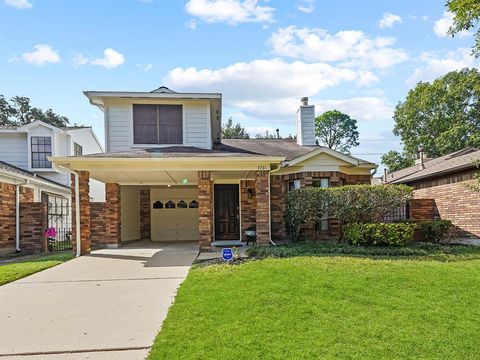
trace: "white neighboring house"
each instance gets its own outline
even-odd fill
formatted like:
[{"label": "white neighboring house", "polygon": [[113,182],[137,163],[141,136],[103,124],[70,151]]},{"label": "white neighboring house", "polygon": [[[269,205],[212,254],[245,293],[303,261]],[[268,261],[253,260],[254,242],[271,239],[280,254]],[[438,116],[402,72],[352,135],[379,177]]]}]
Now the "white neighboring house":
[{"label": "white neighboring house", "polygon": [[[47,160],[51,156],[77,156],[104,152],[103,148],[91,127],[80,126],[72,126],[60,128],[37,120],[22,126],[0,126],[0,160],[19,168],[53,181],[64,186],[70,187],[71,183],[70,174],[63,169],[57,167]],[[90,191],[91,201],[105,201],[105,188],[104,183],[90,179]],[[34,201],[41,201],[41,196],[42,188],[37,186],[34,195]],[[66,190],[64,195],[70,200],[70,191]]]}]

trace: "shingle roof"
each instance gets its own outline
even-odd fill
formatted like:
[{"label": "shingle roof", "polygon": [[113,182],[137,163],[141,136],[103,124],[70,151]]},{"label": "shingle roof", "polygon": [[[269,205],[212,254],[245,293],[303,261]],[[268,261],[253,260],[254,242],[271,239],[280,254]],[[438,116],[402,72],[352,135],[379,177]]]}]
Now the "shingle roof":
[{"label": "shingle roof", "polygon": [[69,187],[49,179],[42,176],[38,175],[33,172],[28,171],[15,166],[6,162],[2,161],[0,161],[0,173],[3,169],[3,171],[7,171],[15,173],[22,175],[27,176],[33,179],[40,179],[44,181],[49,182],[55,185],[63,187],[69,189]]},{"label": "shingle roof", "polygon": [[424,169],[421,169],[419,164],[388,174],[387,173],[386,183],[408,183],[427,178],[437,176],[441,174],[449,173],[465,169],[472,168],[475,166],[475,161],[480,161],[480,149],[472,148],[468,148],[436,158],[427,160],[424,163]]}]

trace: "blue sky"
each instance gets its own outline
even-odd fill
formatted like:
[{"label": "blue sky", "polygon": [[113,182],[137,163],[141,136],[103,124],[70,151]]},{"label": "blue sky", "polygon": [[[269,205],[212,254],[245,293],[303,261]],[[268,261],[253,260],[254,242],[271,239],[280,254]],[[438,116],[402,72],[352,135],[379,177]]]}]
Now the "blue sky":
[{"label": "blue sky", "polygon": [[92,1],[2,0],[0,7],[0,93],[8,97],[19,95],[29,96],[35,106],[52,109],[69,117],[72,123],[91,125],[103,140],[103,116],[81,93],[85,90],[116,90],[149,91],[163,84],[176,91],[222,92],[224,97],[224,121],[230,116],[246,127],[250,134],[279,128],[282,136],[295,132],[295,112],[302,96],[308,96],[316,106],[316,114],[336,108],[358,119],[361,145],[351,152],[368,160],[379,162],[380,154],[401,147],[400,141],[391,132],[393,125],[392,115],[395,105],[404,99],[409,89],[421,80],[431,80],[452,70],[480,64],[469,54],[473,39],[471,34],[465,33],[453,39],[444,35],[451,21],[442,0],[293,0],[187,0],[102,0]]}]

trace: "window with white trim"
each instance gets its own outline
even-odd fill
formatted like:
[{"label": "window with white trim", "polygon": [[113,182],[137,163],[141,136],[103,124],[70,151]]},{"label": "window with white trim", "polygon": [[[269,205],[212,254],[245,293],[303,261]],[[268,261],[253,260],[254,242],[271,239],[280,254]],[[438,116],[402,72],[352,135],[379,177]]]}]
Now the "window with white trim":
[{"label": "window with white trim", "polygon": [[83,147],[77,143],[75,141],[74,144],[74,156],[79,156],[83,155]]},{"label": "window with white trim", "polygon": [[312,184],[313,187],[327,188],[330,186],[329,183],[329,178],[327,177],[323,178],[321,178],[313,179]]},{"label": "window with white trim", "polygon": [[297,180],[293,180],[289,181],[287,187],[288,185],[288,191],[299,189],[300,189],[301,185],[301,182],[298,178]]},{"label": "window with white trim", "polygon": [[31,168],[51,168],[52,166],[51,162],[46,158],[52,155],[52,148],[51,137],[35,136],[31,136]]}]

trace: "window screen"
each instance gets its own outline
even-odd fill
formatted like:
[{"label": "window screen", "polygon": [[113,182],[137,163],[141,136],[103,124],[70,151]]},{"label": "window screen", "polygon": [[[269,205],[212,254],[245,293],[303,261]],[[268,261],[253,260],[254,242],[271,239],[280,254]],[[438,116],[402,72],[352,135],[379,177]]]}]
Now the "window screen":
[{"label": "window screen", "polygon": [[183,124],[182,105],[149,105],[133,104],[133,111],[134,133],[134,144],[183,144]]},{"label": "window screen", "polygon": [[52,166],[50,161],[48,161],[47,157],[52,155],[51,146],[51,137],[46,137],[32,136],[31,139],[31,164],[32,168],[51,168]]}]

